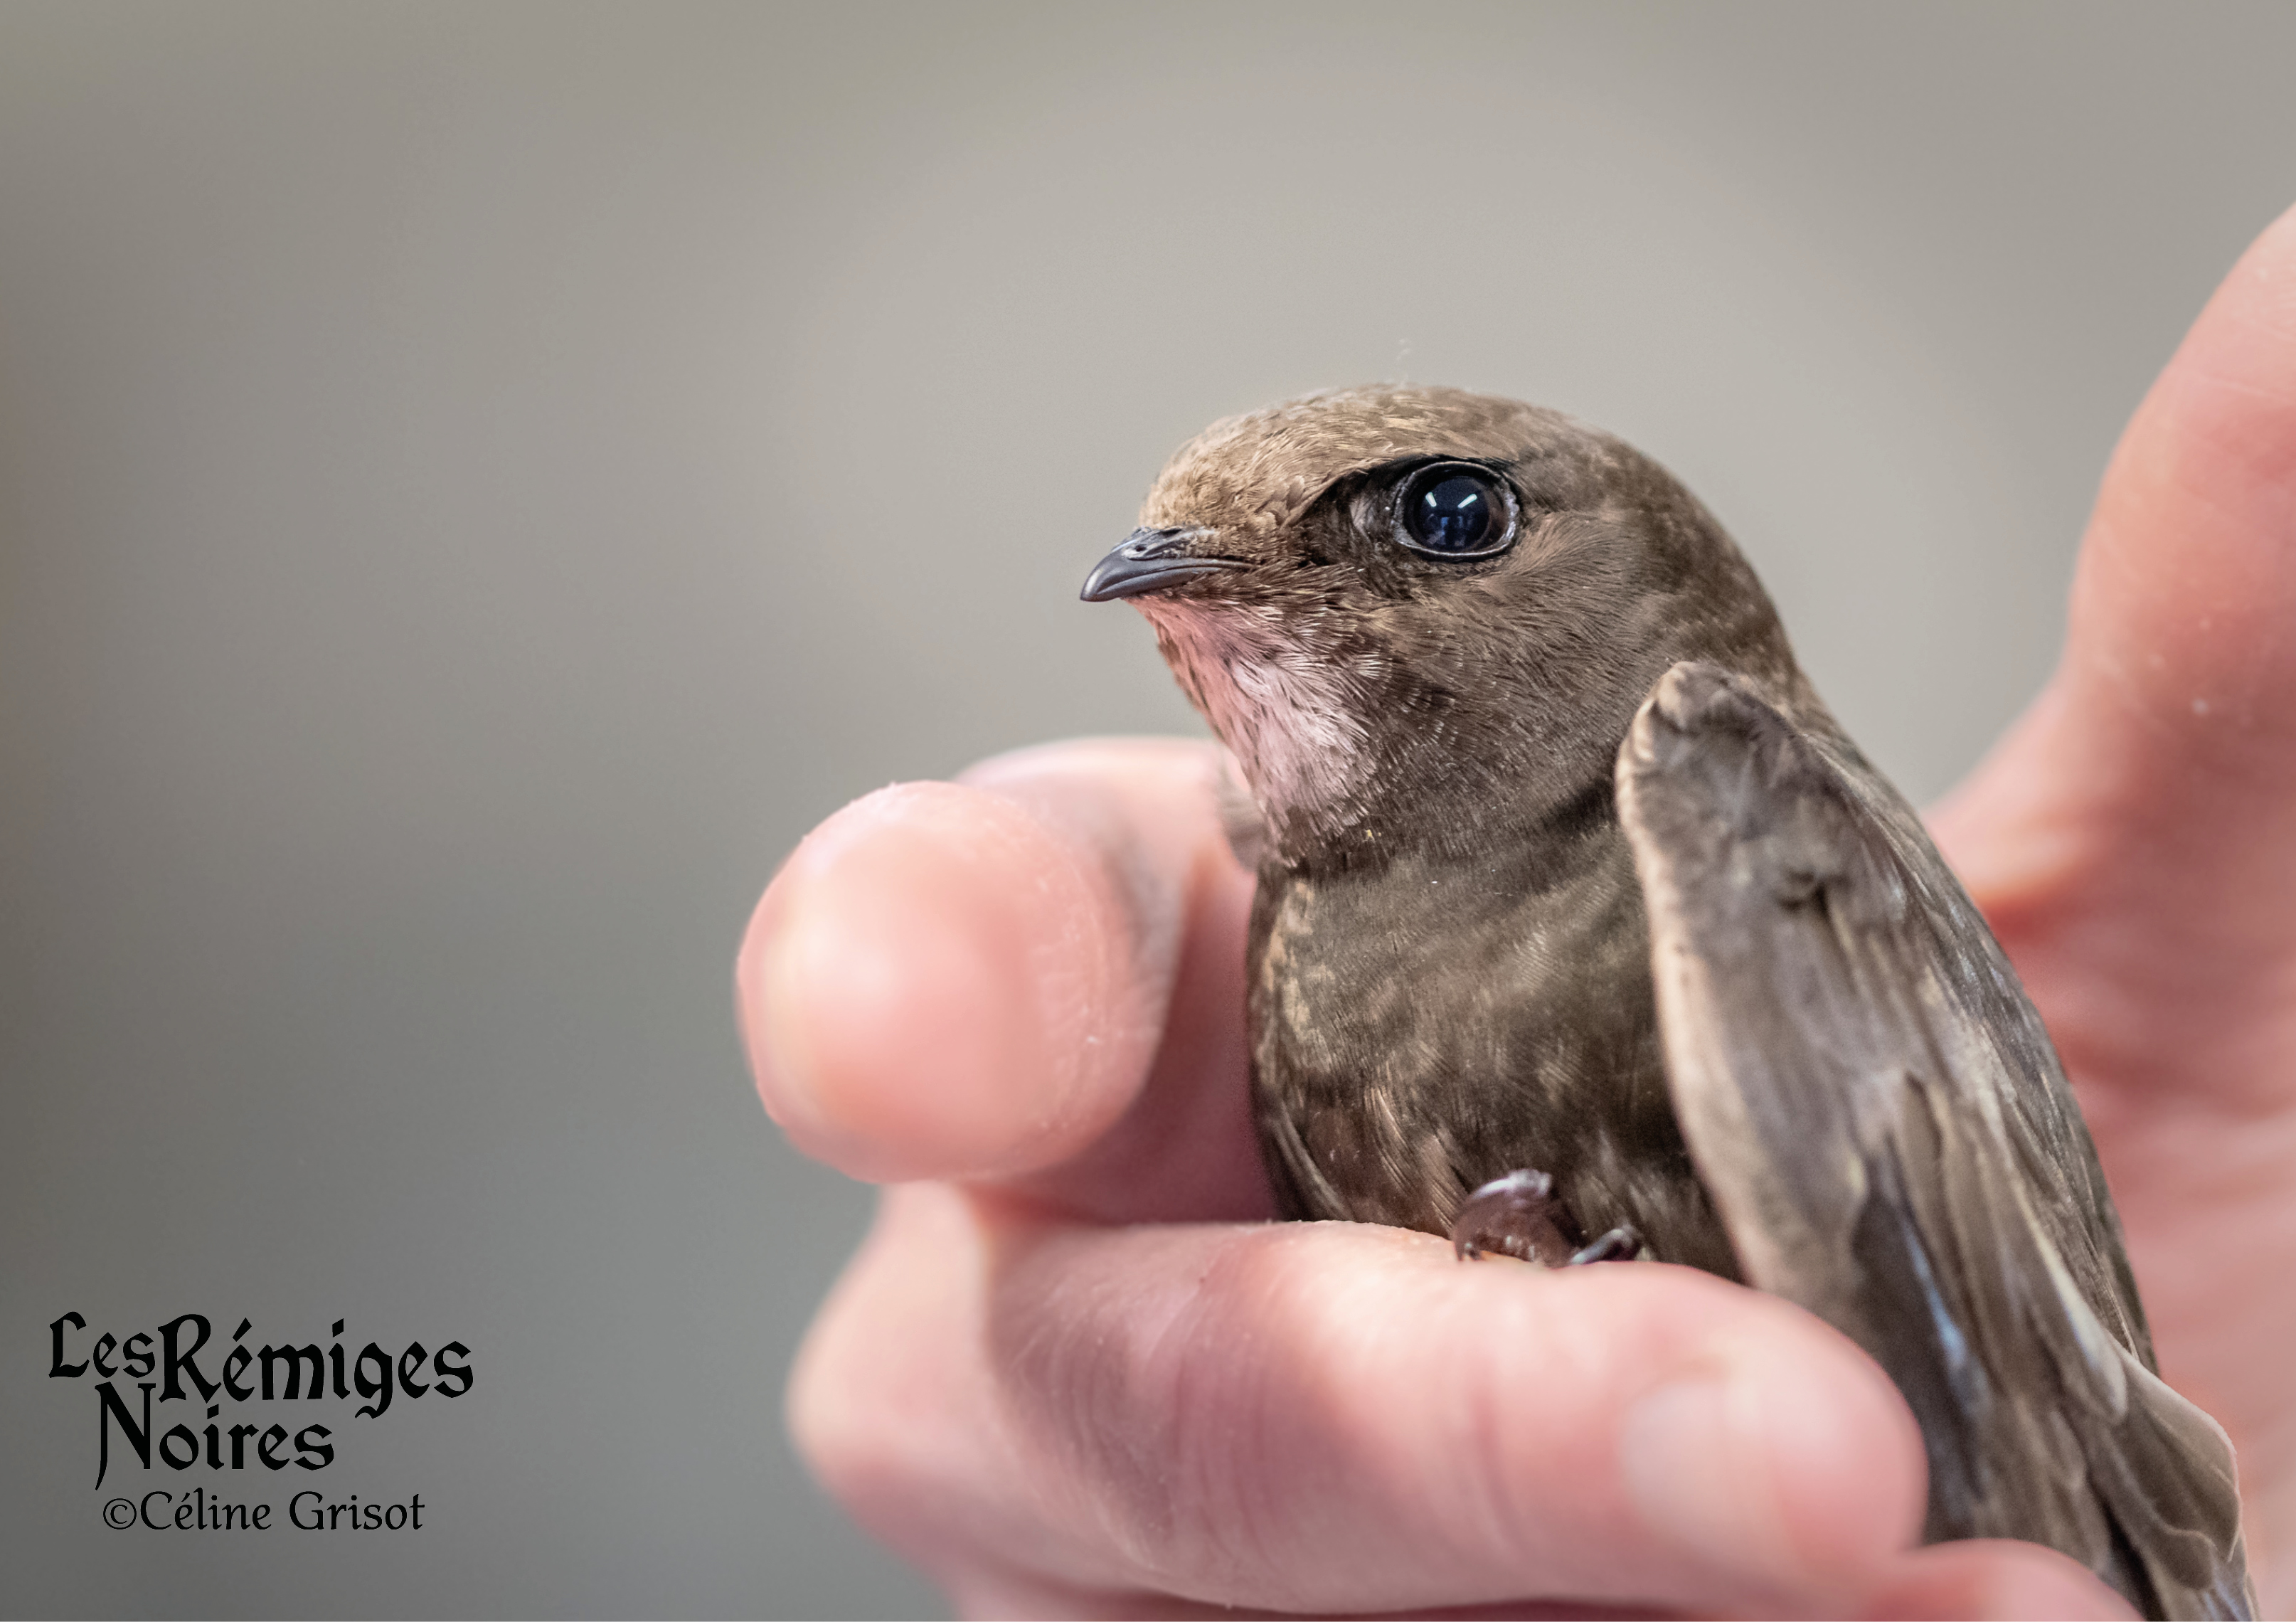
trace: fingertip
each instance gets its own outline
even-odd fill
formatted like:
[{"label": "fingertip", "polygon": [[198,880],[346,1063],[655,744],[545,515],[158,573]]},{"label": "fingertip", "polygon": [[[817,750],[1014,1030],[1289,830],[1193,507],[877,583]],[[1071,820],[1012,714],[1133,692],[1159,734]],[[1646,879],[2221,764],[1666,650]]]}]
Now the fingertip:
[{"label": "fingertip", "polygon": [[1742,1313],[1717,1337],[1693,1343],[1685,1359],[1663,1371],[1627,1405],[1619,1426],[1620,1468],[1624,1488],[1651,1531],[1702,1560],[1787,1593],[1817,1588],[1847,1597],[1868,1584],[1873,1572],[1910,1545],[1920,1533],[1926,1490],[1926,1466],[1918,1429],[1888,1378],[1849,1342],[1805,1314],[1759,1297],[1747,1297]]},{"label": "fingertip", "polygon": [[1750,1394],[1743,1412],[1762,1435],[1791,1549],[1805,1568],[1849,1580],[1917,1539],[1927,1507],[1927,1460],[1918,1426],[1901,1396],[1882,1370],[1849,1343],[1827,1330],[1792,1367],[1758,1366],[1743,1374]]},{"label": "fingertip", "polygon": [[1127,1102],[1103,1057],[1124,968],[1124,927],[1104,883],[1027,811],[1002,797],[957,785],[922,782],[881,790],[834,815],[798,849],[770,885],[749,928],[736,973],[743,1030],[764,1106],[799,1149],[853,1175],[876,1182],[1005,1174],[1056,1158],[1102,1128]]}]

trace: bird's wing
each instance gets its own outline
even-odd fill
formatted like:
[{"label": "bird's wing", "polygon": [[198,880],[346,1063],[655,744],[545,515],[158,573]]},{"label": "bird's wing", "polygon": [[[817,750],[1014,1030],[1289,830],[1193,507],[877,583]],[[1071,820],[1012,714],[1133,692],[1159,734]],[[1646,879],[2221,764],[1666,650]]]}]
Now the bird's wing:
[{"label": "bird's wing", "polygon": [[2103,1176],[2052,1046],[1998,945],[1906,806],[1839,736],[1801,731],[1738,679],[1708,664],[1681,663],[1667,673],[1636,718],[1618,759],[1619,803],[1647,902],[1665,1060],[1682,1130],[1751,1281],[1812,1310],[1852,1337],[1889,1371],[1919,1418],[1930,1461],[1929,1540],[2004,1536],[2047,1544],[2084,1562],[2152,1615],[2251,1615],[2231,1447],[2216,1423],[2160,1381]]}]

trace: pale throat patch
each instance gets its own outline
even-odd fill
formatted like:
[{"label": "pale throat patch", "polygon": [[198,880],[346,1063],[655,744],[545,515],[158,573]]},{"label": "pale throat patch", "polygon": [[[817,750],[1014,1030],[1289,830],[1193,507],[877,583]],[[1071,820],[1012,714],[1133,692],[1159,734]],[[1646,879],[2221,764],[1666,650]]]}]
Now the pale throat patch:
[{"label": "pale throat patch", "polygon": [[1300,812],[1317,821],[1338,807],[1365,770],[1367,734],[1346,702],[1347,671],[1274,622],[1267,611],[1226,601],[1180,601],[1150,597],[1135,602],[1155,628],[1160,646],[1190,698],[1234,753],[1264,813],[1279,819]]}]

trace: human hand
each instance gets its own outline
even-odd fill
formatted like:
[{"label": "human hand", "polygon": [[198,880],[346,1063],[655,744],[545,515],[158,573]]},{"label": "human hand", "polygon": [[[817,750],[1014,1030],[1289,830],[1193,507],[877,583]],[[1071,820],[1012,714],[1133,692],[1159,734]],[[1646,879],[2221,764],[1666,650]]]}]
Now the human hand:
[{"label": "human hand", "polygon": [[2051,684],[1968,782],[1932,815],[1933,831],[2015,962],[2067,1065],[2116,1198],[2165,1378],[2225,1424],[2237,1449],[2252,1571],[2263,1616],[2296,1612],[2296,1290],[2285,1282],[2296,1274],[2296,210],[2272,225],[2234,268],[2138,411],[2114,454],[2082,549],[2062,662]]},{"label": "human hand", "polygon": [[[2115,1598],[2052,1552],[2003,1543],[1913,1549],[1923,1500],[1921,1444],[1896,1393],[1849,1343],[1792,1306],[1685,1269],[1459,1266],[1439,1239],[1345,1223],[1270,1227],[1245,1097],[1241,970],[1250,881],[1227,854],[1212,809],[1208,748],[1143,743],[1063,745],[989,762],[964,783],[888,789],[832,818],[791,860],[762,903],[742,956],[741,1002],[766,1102],[801,1149],[888,1189],[875,1230],[813,1330],[791,1390],[791,1425],[831,1490],[974,1614],[1175,1615],[1200,1610],[1524,1611],[1530,1602],[1865,1614],[2120,1614]],[[2296,772],[2296,727],[2270,704],[2296,674],[2296,223],[2284,218],[2241,264],[2140,413],[2110,473],[2084,558],[2065,662],[2051,688],[1941,818],[1939,834],[2027,976],[2074,1074],[2121,1206],[2167,1374],[2226,1421],[2241,1450],[2258,1582],[2268,1612],[2292,1598],[2269,1559],[2292,1515],[2290,1381],[2276,1365],[2295,1306],[2281,1289],[2296,1239],[2296,845],[2272,836]]]}]

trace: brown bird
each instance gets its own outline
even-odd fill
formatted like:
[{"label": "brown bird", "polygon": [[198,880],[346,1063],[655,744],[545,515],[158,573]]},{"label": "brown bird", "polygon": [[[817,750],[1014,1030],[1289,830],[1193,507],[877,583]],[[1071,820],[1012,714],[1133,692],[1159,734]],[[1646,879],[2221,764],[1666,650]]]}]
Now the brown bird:
[{"label": "brown bird", "polygon": [[1248,964],[1255,1102],[1265,1160],[1286,1215],[1397,1223],[1550,1265],[1647,1256],[1747,1281],[1801,1304],[1851,1336],[1890,1373],[1921,1423],[1930,1462],[1929,1540],[2008,1536],[2062,1549],[2152,1616],[2251,1616],[2231,1448],[2214,1422],[2161,1383],[2103,1176],[2052,1046],[2003,953],[1906,803],[1853,746],[1800,671],[1767,593],[1716,521],[1667,473],[1627,445],[1551,411],[1453,390],[1371,387],[1309,396],[1213,425],[1167,465],[1133,533],[1091,572],[1086,599],[1128,598],[1146,614],[1181,685],[1234,754],[1251,796],[1237,844],[1259,869]]}]

